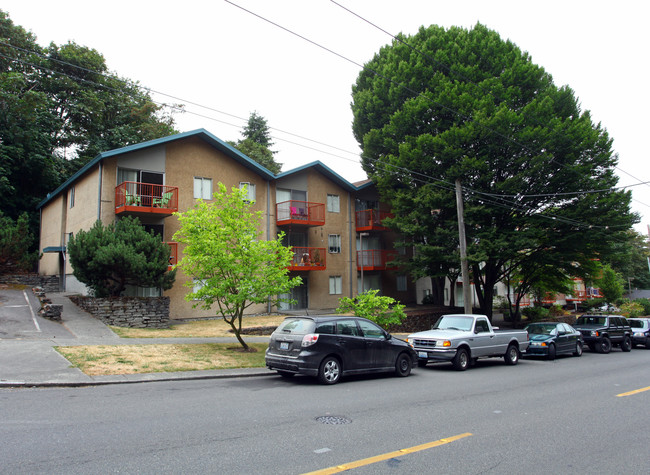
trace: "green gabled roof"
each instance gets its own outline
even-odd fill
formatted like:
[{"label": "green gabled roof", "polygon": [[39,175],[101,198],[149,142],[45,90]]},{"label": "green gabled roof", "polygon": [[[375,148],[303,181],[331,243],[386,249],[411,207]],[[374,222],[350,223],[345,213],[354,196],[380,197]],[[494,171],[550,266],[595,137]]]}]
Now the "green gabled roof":
[{"label": "green gabled roof", "polygon": [[282,172],[274,177],[278,179],[298,173],[310,168],[312,168],[319,172],[343,188],[348,191],[356,191],[358,188],[354,185],[339,175],[320,161],[315,161],[293,169],[286,172]]},{"label": "green gabled roof", "polygon": [[191,131],[177,134],[148,141],[100,153],[54,191],[48,194],[46,198],[39,203],[37,207],[39,209],[66,189],[80,177],[100,162],[106,158],[126,153],[145,149],[191,137],[198,137],[224,153],[250,170],[258,174],[267,180],[272,180],[275,176],[272,172],[256,162],[204,129],[199,129]]}]

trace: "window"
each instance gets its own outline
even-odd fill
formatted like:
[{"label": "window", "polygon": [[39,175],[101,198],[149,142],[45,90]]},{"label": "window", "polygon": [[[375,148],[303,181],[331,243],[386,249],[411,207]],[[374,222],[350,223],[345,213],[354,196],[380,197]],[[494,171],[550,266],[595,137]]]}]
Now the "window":
[{"label": "window", "polygon": [[72,186],[70,190],[70,208],[72,208],[74,207],[75,197],[75,186]]},{"label": "window", "polygon": [[341,320],[337,321],[336,328],[336,333],[340,335],[359,336],[359,333],[356,322],[355,320]]},{"label": "window", "polygon": [[242,189],[246,188],[247,190],[247,196],[246,200],[250,202],[254,202],[256,199],[256,185],[252,183],[248,182],[240,182],[239,185],[240,189]]},{"label": "window", "polygon": [[[196,279],[193,279],[193,287],[192,292],[195,293],[199,292],[205,285],[205,282],[199,279],[194,278]],[[192,300],[202,300],[202,298],[193,297],[195,298]]]},{"label": "window", "polygon": [[329,294],[332,295],[337,295],[342,293],[342,280],[341,276],[330,276],[329,279]]},{"label": "window", "polygon": [[385,338],[383,330],[373,323],[362,320],[359,320],[358,323],[363,333],[363,336],[367,338],[381,339]]},{"label": "window", "polygon": [[406,275],[398,275],[396,281],[397,291],[406,291],[407,289],[407,280]]},{"label": "window", "polygon": [[194,198],[208,200],[212,199],[212,178],[194,177]]},{"label": "window", "polygon": [[329,234],[328,239],[329,253],[340,253],[341,251],[341,236],[336,234]]},{"label": "window", "polygon": [[335,195],[329,194],[327,196],[327,210],[328,212],[332,212],[339,213],[340,211],[340,206],[339,195]]}]

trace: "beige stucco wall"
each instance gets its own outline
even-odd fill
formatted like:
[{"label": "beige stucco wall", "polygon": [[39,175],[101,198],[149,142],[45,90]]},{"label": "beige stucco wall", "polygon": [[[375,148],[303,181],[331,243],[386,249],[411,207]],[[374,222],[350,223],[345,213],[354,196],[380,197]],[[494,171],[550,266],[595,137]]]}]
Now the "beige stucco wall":
[{"label": "beige stucco wall", "polygon": [[[239,182],[248,182],[256,184],[256,201],[251,209],[262,211],[264,217],[260,227],[262,238],[266,239],[267,207],[267,183],[263,178],[209,145],[198,138],[189,138],[166,145],[166,185],[177,186],[179,190],[179,213],[192,208],[196,201],[193,196],[194,177],[212,178],[213,192],[218,191],[218,183],[222,182],[229,190],[233,187],[239,187]],[[185,296],[190,289],[185,284],[192,280],[179,269],[176,275],[176,282],[173,288],[164,293],[170,297],[170,316],[175,319],[215,316],[216,309],[206,310],[192,307],[192,302],[185,301]],[[179,228],[178,218],[172,216],[165,219],[165,241],[173,241],[174,234]],[[267,310],[265,304],[248,308],[247,313],[261,313]],[[179,255],[182,255],[183,246],[179,244]]]},{"label": "beige stucco wall", "polygon": [[[64,245],[63,226],[65,219],[67,200],[67,194],[64,193],[50,200],[41,210],[41,222],[39,252],[42,253],[44,248],[49,247],[59,247]],[[59,260],[59,253],[48,253],[43,253],[39,263],[39,274],[44,275],[60,275]]]}]

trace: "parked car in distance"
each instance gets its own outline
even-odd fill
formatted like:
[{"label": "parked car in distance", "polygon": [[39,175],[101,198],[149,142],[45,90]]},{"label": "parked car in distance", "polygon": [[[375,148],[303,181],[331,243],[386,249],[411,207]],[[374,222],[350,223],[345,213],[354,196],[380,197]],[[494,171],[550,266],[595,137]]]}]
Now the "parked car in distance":
[{"label": "parked car in distance", "polygon": [[621,350],[628,353],[632,347],[632,332],[630,326],[625,317],[614,315],[584,315],[579,317],[573,327],[581,333],[584,341],[592,351],[603,353],[609,353],[613,345],[620,346]]},{"label": "parked car in distance", "polygon": [[550,360],[554,360],[556,355],[567,354],[571,354],[575,356],[581,356],[583,351],[583,341],[581,333],[566,323],[558,322],[538,322],[527,325],[524,329],[528,331],[530,343],[526,352],[527,355],[544,356]]},{"label": "parked car in distance", "polygon": [[290,377],[296,374],[303,374],[316,377],[324,384],[337,384],[342,376],[365,373],[380,372],[394,372],[397,376],[406,377],[417,362],[417,356],[408,343],[394,337],[373,322],[364,318],[347,316],[298,316],[286,318],[271,335],[265,358],[267,368],[277,371],[282,377]]},{"label": "parked car in distance", "polygon": [[629,323],[632,331],[632,346],[635,347],[638,345],[643,345],[646,349],[650,349],[650,318],[628,318]]}]

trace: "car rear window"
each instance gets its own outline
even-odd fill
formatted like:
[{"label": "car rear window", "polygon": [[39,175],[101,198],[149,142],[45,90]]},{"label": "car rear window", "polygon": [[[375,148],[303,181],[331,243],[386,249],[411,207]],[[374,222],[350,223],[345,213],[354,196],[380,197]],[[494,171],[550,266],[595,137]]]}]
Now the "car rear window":
[{"label": "car rear window", "polygon": [[314,332],[315,325],[314,321],[310,319],[300,318],[290,318],[284,320],[276,330],[276,332],[290,333],[295,334],[305,334]]},{"label": "car rear window", "polygon": [[645,328],[647,325],[648,324],[643,322],[645,321],[639,320],[629,320],[629,323],[632,328]]}]

